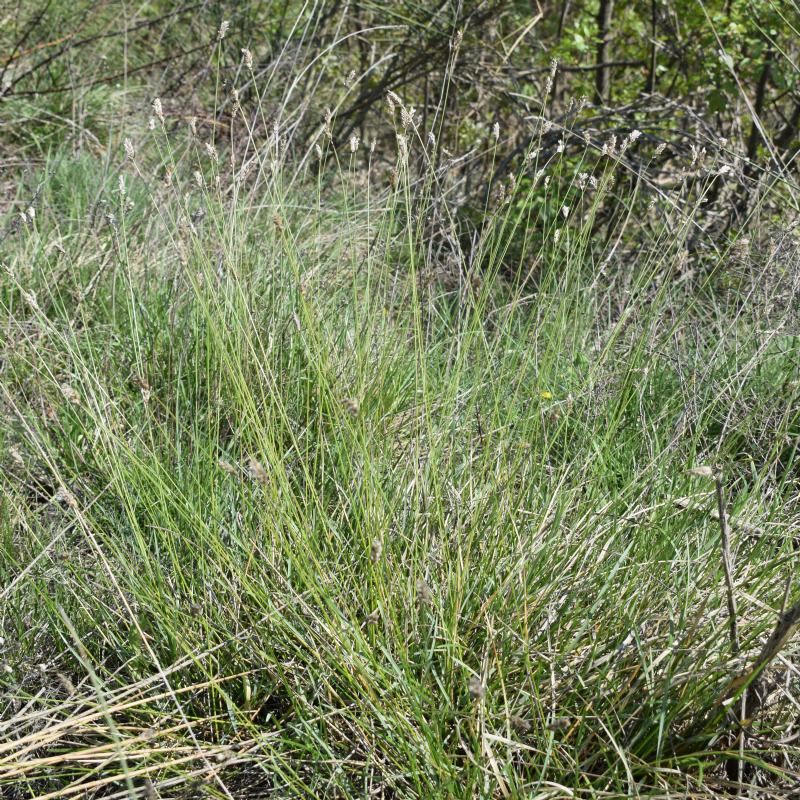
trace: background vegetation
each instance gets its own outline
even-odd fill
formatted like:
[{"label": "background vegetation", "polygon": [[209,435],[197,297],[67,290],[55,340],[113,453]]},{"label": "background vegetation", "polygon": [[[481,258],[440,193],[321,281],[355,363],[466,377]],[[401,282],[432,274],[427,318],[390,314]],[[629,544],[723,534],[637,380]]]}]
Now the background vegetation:
[{"label": "background vegetation", "polygon": [[9,798],[132,797],[444,797],[791,796],[799,776],[797,531],[800,520],[800,252],[797,171],[800,117],[800,10],[793,0],[391,3],[33,1],[0,7],[0,461],[0,791]]}]

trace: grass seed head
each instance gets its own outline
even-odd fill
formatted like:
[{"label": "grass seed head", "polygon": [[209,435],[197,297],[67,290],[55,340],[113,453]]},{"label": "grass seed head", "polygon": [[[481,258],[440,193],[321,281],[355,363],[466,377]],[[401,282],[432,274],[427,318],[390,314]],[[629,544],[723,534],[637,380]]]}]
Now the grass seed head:
[{"label": "grass seed head", "polygon": [[420,578],[416,582],[416,592],[418,603],[421,605],[430,605],[433,601],[433,595],[432,591],[424,579]]},{"label": "grass seed head", "polygon": [[401,162],[405,162],[408,157],[408,144],[407,139],[404,135],[398,134],[397,136],[398,152]]},{"label": "grass seed head", "polygon": [[478,676],[474,675],[470,677],[468,684],[468,689],[471,700],[479,700],[485,697],[486,688]]},{"label": "grass seed head", "polygon": [[78,506],[77,500],[71,492],[64,487],[60,487],[53,496],[53,501],[57,503],[62,503],[72,509],[76,509]]},{"label": "grass seed head", "polygon": [[36,295],[31,292],[23,291],[22,294],[23,298],[33,311],[41,312]]},{"label": "grass seed head", "polygon": [[716,477],[716,472],[710,465],[701,465],[688,470],[688,474],[695,476],[712,479]]},{"label": "grass seed head", "polygon": [[[21,453],[17,445],[12,445],[9,449],[9,453],[14,464],[20,469],[25,469],[25,463]],[[0,646],[2,646],[2,641],[0,641]]]},{"label": "grass seed head", "polygon": [[373,626],[378,624],[379,620],[379,611],[380,610],[376,609],[371,612],[365,617],[365,624],[368,626]]},{"label": "grass seed head", "polygon": [[350,416],[354,417],[358,415],[359,410],[360,406],[357,400],[353,398],[346,398],[342,400],[343,406]]},{"label": "grass seed head", "polygon": [[525,734],[531,731],[531,725],[530,721],[518,715],[512,715],[510,719],[510,726],[517,734]]},{"label": "grass seed head", "polygon": [[81,402],[80,396],[74,388],[67,383],[62,383],[60,387],[63,395],[68,402],[76,406],[80,406]]},{"label": "grass seed head", "polygon": [[381,539],[377,538],[372,541],[370,549],[370,560],[373,564],[377,563],[380,559],[382,554],[383,546]]},{"label": "grass seed head", "polygon": [[229,462],[222,458],[218,458],[218,466],[225,472],[231,475],[237,475],[237,469]]},{"label": "grass seed head", "polygon": [[248,461],[247,471],[250,477],[263,485],[267,484],[269,479],[268,474],[261,462],[251,456]]}]

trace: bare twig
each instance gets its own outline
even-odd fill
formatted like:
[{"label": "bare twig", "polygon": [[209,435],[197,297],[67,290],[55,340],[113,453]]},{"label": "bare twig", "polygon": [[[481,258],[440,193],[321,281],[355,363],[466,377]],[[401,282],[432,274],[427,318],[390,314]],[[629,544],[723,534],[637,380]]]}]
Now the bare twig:
[{"label": "bare twig", "polygon": [[715,518],[719,521],[721,533],[722,559],[725,578],[732,653],[735,657],[739,655],[740,649],[738,631],[736,602],[734,590],[733,575],[733,564],[730,549],[729,533],[722,481],[721,469],[704,465],[689,470],[689,474],[714,480],[716,493],[717,507]]},{"label": "bare twig", "polygon": [[733,564],[730,547],[729,533],[722,481],[721,471],[717,470],[714,476],[716,492],[718,517],[720,526],[723,566],[725,578],[730,631],[731,647],[734,656],[738,656],[740,652],[737,617],[737,610],[733,579]]},{"label": "bare twig", "polygon": [[745,706],[745,720],[752,720],[764,704],[767,695],[763,673],[764,668],[777,656],[787,643],[800,623],[800,599],[781,616],[775,628],[759,654],[745,675],[737,679],[729,689],[729,693],[734,691],[743,684],[749,684]]}]

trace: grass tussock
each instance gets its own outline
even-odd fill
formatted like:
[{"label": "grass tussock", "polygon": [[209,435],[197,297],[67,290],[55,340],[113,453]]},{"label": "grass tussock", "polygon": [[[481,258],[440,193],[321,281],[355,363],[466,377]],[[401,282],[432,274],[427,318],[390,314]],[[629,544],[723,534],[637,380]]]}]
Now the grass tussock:
[{"label": "grass tussock", "polygon": [[[789,217],[755,240],[717,241],[687,264],[702,204],[728,172],[715,162],[681,194],[656,190],[645,207],[637,199],[655,185],[647,172],[629,175],[624,155],[656,149],[636,131],[615,142],[586,143],[579,162],[530,146],[517,171],[487,189],[480,227],[467,227],[448,205],[452,167],[400,96],[388,96],[394,135],[381,153],[356,134],[336,143],[324,118],[317,139],[300,141],[277,120],[261,119],[265,140],[253,133],[264,105],[233,96],[229,142],[173,118],[157,100],[145,129],[104,154],[58,157],[41,170],[30,207],[7,217],[0,249],[2,499],[0,503],[0,785],[5,797],[400,797],[719,796],[746,785],[753,796],[786,797],[797,781],[797,674],[794,623],[800,432],[797,226]],[[600,238],[596,220],[611,198],[618,212]]]}]

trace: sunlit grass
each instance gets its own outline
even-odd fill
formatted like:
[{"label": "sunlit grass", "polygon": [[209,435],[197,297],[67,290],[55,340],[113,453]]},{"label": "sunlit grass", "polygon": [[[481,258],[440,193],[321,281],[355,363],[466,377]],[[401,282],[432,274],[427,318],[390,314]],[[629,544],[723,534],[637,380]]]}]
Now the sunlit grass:
[{"label": "sunlit grass", "polygon": [[[726,253],[695,281],[674,281],[692,215],[662,224],[638,255],[613,270],[591,236],[598,192],[610,191],[615,162],[607,158],[564,213],[563,175],[546,190],[535,159],[503,198],[487,200],[488,223],[472,254],[459,250],[455,220],[426,223],[441,186],[412,168],[426,139],[406,131],[410,167],[401,144],[394,173],[376,170],[366,180],[347,144],[290,166],[286,148],[249,139],[231,160],[158,127],[130,161],[82,159],[46,170],[38,208],[3,242],[0,287],[4,469],[0,514],[3,693],[0,729],[0,784],[10,797],[145,796],[285,796],[519,797],[582,794],[724,793],[724,764],[738,746],[719,700],[743,664],[732,660],[713,484],[688,472],[697,465],[722,465],[731,521],[743,662],[752,660],[785,606],[797,514],[798,342],[789,325],[766,325],[746,300],[733,313],[713,293]],[[780,663],[772,702],[759,717],[742,755],[764,780],[790,784],[797,757],[794,743],[772,744],[792,730],[794,678]],[[557,215],[537,217],[528,211],[535,192]],[[449,251],[430,248],[442,231],[452,235]],[[547,175],[572,166],[547,164]]]}]

